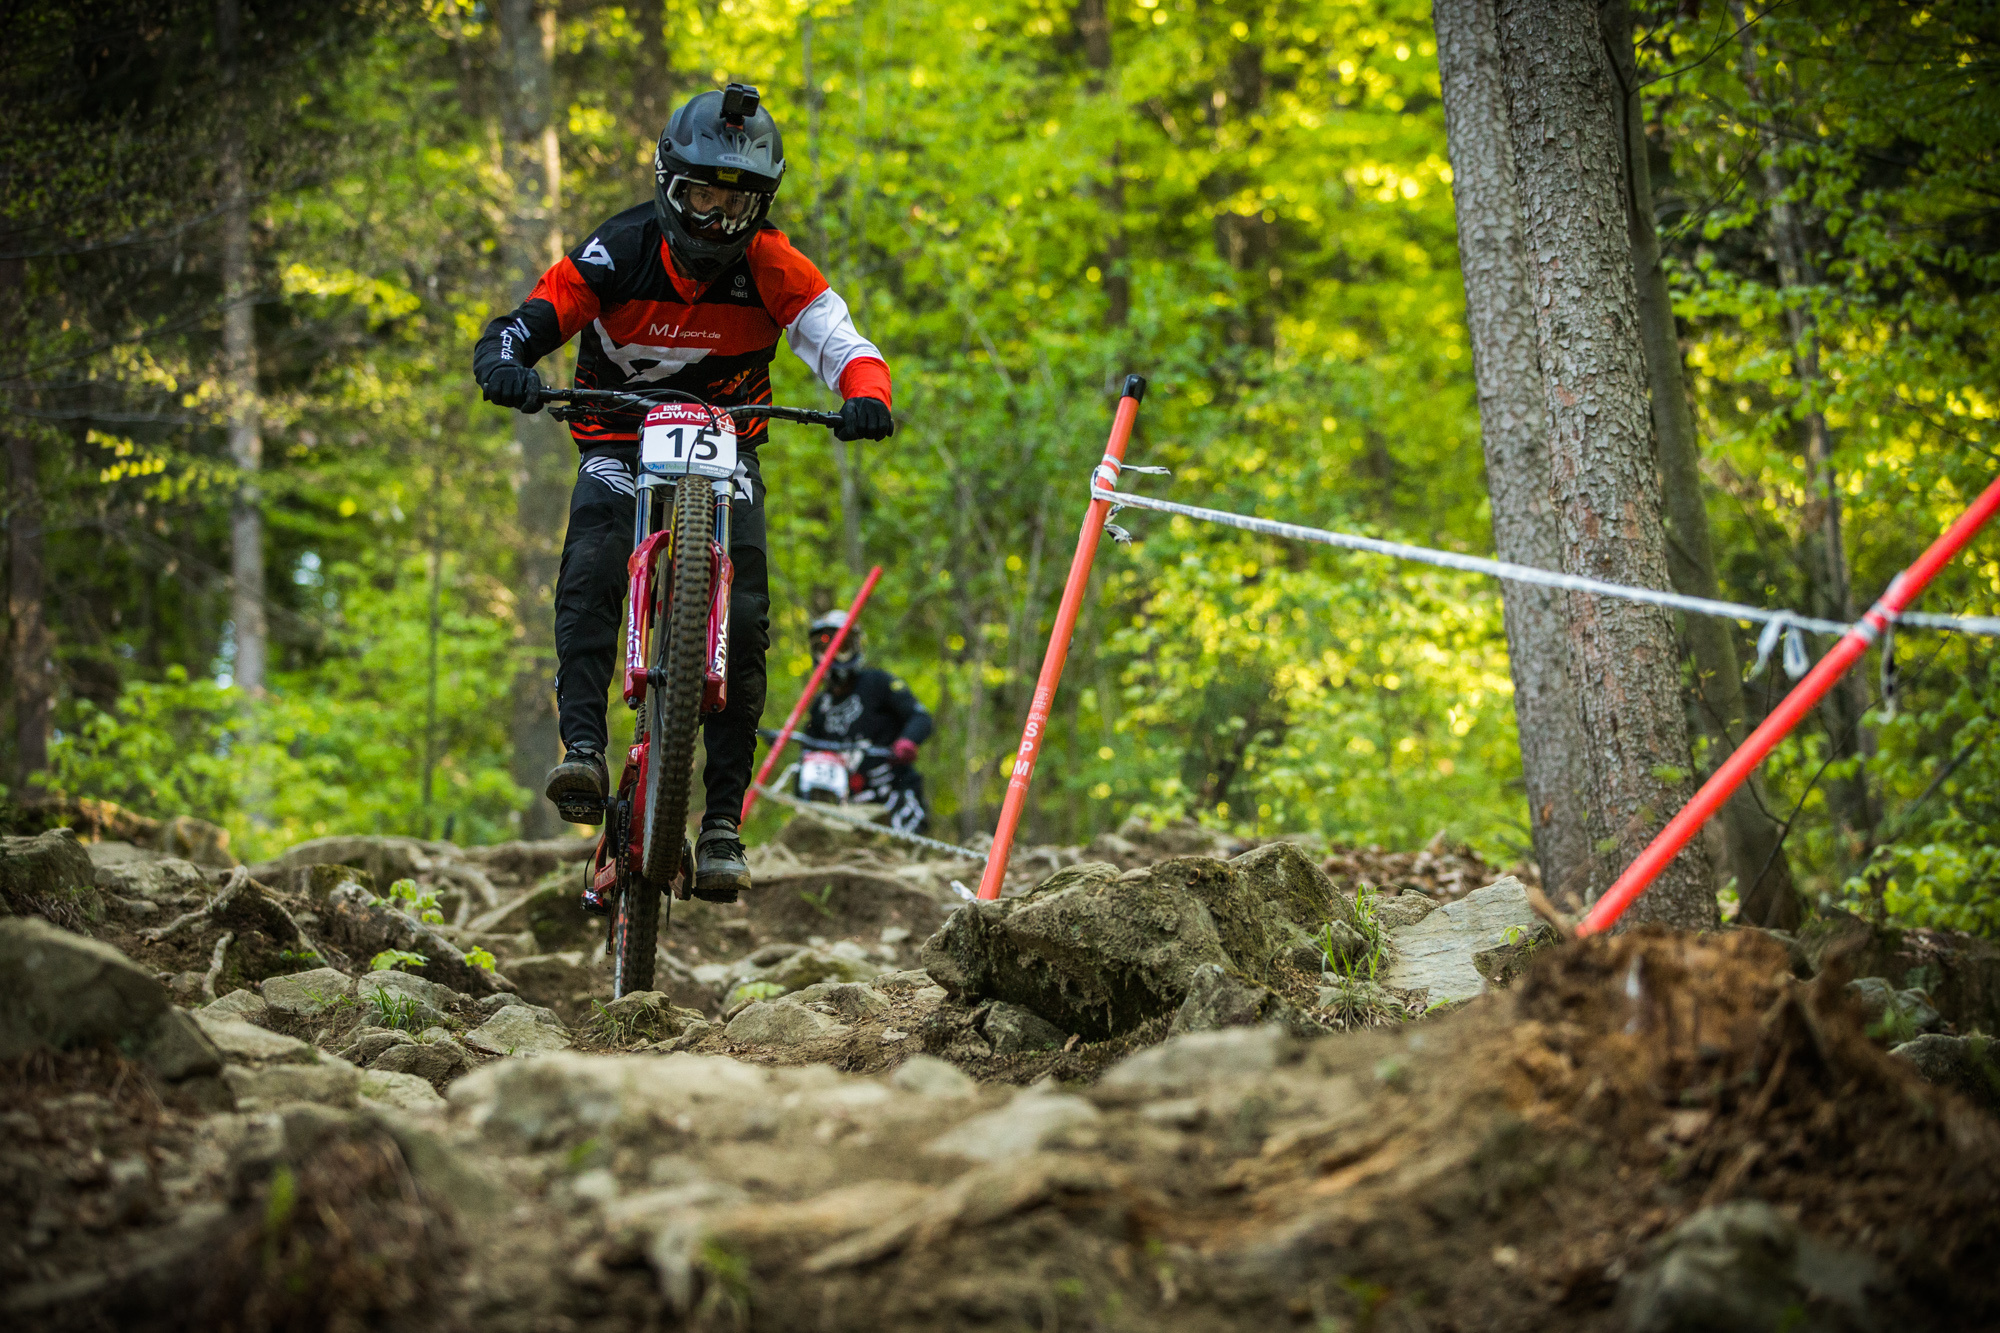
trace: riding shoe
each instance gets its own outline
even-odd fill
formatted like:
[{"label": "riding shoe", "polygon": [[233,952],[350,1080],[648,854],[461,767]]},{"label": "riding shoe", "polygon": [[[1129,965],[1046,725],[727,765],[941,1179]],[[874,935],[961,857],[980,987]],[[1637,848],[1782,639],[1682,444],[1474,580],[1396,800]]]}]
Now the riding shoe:
[{"label": "riding shoe", "polygon": [[719,825],[702,830],[696,842],[696,870],[694,896],[708,901],[726,903],[738,901],[739,890],[751,888],[752,880],[743,845],[734,826]]},{"label": "riding shoe", "polygon": [[548,776],[545,793],[565,821],[578,824],[597,825],[602,823],[609,784],[608,766],[602,754],[584,747],[570,747],[562,763],[553,768]]}]

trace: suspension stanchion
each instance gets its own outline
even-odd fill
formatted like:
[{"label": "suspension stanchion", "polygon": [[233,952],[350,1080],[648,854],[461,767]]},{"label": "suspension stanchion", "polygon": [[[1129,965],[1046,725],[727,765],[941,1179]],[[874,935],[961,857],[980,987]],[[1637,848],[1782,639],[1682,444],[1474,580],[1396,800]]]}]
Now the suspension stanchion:
[{"label": "suspension stanchion", "polygon": [[1995,480],[1944,534],[1909,568],[1892,581],[1887,591],[1711,777],[1580,921],[1576,932],[1582,937],[1609,930],[1705,823],[1828,690],[2000,509],[2000,480]]},{"label": "suspension stanchion", "polygon": [[836,633],[812,674],[804,690],[770,748],[745,797],[739,822],[747,822],[759,792],[808,706],[815,696],[830,666],[834,661],[883,571],[880,565],[872,567],[847,611],[845,622]]},{"label": "suspension stanchion", "polygon": [[[998,899],[1052,706],[1087,586],[1094,556],[1111,508],[1111,501],[1093,498],[1088,506],[1003,803],[977,897],[984,900]],[[1147,381],[1133,374],[1126,379],[1104,455],[1093,476],[1094,489],[1114,490]]]}]

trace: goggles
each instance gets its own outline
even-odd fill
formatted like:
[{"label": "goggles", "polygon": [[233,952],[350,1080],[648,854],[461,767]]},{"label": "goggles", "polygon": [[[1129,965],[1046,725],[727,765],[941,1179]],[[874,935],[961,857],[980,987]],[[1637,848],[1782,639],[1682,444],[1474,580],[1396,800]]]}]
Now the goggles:
[{"label": "goggles", "polygon": [[668,189],[668,199],[685,218],[690,229],[720,235],[733,234],[755,220],[764,196],[757,192],[720,186],[683,174],[674,178]]}]

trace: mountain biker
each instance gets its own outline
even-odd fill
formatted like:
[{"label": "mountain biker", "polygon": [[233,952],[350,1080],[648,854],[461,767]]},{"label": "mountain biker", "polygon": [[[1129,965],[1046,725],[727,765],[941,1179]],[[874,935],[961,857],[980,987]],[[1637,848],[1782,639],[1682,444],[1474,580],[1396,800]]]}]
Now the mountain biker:
[{"label": "mountain biker", "polygon": [[[859,627],[848,634],[827,672],[827,687],[812,701],[804,733],[813,739],[862,743],[892,750],[892,758],[866,761],[858,774],[869,798],[887,806],[890,826],[900,831],[924,833],[929,821],[922,777],[914,767],[919,745],[932,735],[934,719],[903,682],[887,671],[865,666]],[[815,665],[822,660],[837,631],[846,623],[846,612],[835,610],[813,620],[809,627],[809,646]]]},{"label": "mountain biker", "polygon": [[[677,111],[655,146],[655,198],[610,218],[546,272],[522,305],[489,323],[474,352],[474,375],[489,402],[530,413],[540,410],[543,384],[532,365],[581,333],[574,384],[582,388],[684,391],[718,405],[770,404],[769,369],[781,332],[799,357],[844,399],[838,438],[884,439],[892,432],[890,373],[881,353],[856,330],[845,304],[814,266],[766,218],[786,167],[778,127],[753,86],[734,84],[695,96]],[[581,453],[555,594],[556,690],[565,759],[550,772],[545,793],[569,822],[599,824],[608,790],[606,696],[614,671],[636,507],[637,420],[613,418],[573,422],[570,430]],[[764,486],[758,456],[768,425],[760,418],[740,425],[729,553],[734,564],[727,707],[704,718],[706,809],[696,847],[696,896],[730,902],[752,882],[736,824],[750,776],[765,692],[769,602]]]}]

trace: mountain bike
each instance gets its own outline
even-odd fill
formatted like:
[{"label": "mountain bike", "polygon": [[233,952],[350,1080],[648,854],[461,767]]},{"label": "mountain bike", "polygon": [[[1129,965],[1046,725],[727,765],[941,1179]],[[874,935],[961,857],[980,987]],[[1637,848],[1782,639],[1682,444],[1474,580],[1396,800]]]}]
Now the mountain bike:
[{"label": "mountain bike", "polygon": [[716,407],[688,394],[659,390],[642,393],[584,389],[545,389],[556,420],[635,418],[642,413],[633,552],[630,557],[622,694],[641,717],[614,795],[606,800],[604,830],[591,866],[592,885],[609,903],[607,950],[612,965],[614,998],[652,988],[658,937],[675,898],[688,899],[695,880],[694,852],[686,831],[695,747],[702,716],[726,706],[732,564],[729,558],[731,503],[738,463],[736,419],[762,417],[831,427],[840,424],[839,414],[762,405]]},{"label": "mountain bike", "polygon": [[[858,741],[836,741],[795,734],[787,739],[801,747],[802,759],[781,772],[776,785],[781,790],[791,781],[795,795],[805,801],[846,805],[854,801],[865,789],[862,774],[868,761],[891,761],[894,756],[894,750]],[[759,735],[767,741],[775,741],[780,733],[760,727]]]}]

